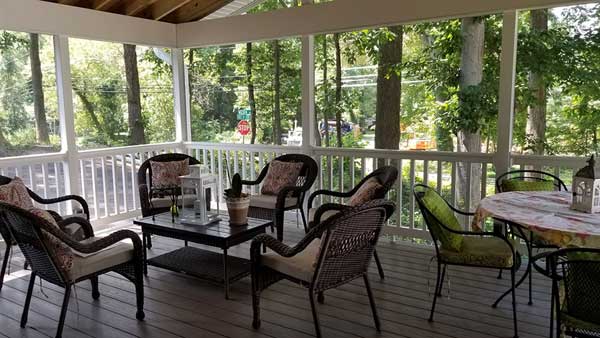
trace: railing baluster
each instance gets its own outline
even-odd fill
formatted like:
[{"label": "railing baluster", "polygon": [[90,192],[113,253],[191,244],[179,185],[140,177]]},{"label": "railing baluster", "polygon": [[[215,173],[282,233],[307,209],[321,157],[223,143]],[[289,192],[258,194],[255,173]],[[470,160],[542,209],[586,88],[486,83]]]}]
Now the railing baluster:
[{"label": "railing baluster", "polygon": [[222,197],[223,186],[224,182],[223,177],[223,165],[222,161],[223,157],[223,154],[221,150],[218,150],[218,177],[219,181],[218,188],[217,194],[218,192],[218,198],[221,199]]},{"label": "railing baluster", "polygon": [[113,156],[111,156],[111,164],[112,184],[113,197],[114,209],[114,214],[117,215],[119,214],[119,208],[116,178],[116,166],[115,162],[116,158],[113,154]]},{"label": "railing baluster", "polygon": [[429,179],[428,180],[429,170],[429,162],[428,160],[424,160],[423,163],[424,168],[423,171],[423,183],[424,185],[428,185]]},{"label": "railing baluster", "polygon": [[487,182],[488,164],[486,163],[481,163],[482,168],[481,173],[481,198],[483,199],[487,194]]},{"label": "railing baluster", "polygon": [[451,161],[451,198],[450,196],[452,206],[456,208],[456,204],[457,200],[456,197],[457,191],[456,187],[457,169],[458,163],[453,161],[452,163]]},{"label": "railing baluster", "polygon": [[396,212],[397,222],[397,226],[400,227],[402,226],[403,201],[402,196],[403,198],[403,186],[402,167],[403,163],[402,159],[399,159],[398,161],[397,159],[398,178],[396,183],[397,187],[397,208]]},{"label": "railing baluster", "polygon": [[92,191],[93,198],[94,212],[94,219],[98,219],[98,200],[97,196],[96,179],[96,175],[95,160],[93,157],[90,161],[91,165]]},{"label": "railing baluster", "polygon": [[440,160],[438,160],[437,163],[437,184],[436,189],[439,195],[440,194],[441,196],[443,184],[443,162]]},{"label": "railing baluster", "polygon": [[[345,157],[341,155],[338,158],[338,165],[339,175],[338,180],[339,178],[338,187],[338,191],[343,192],[344,190],[344,165]],[[341,197],[339,202],[342,203],[342,200]]]},{"label": "railing baluster", "polygon": [[[412,229],[416,229],[414,221],[414,213],[415,207],[414,202],[415,202],[413,194],[409,194],[409,228]],[[410,162],[410,169],[409,173],[410,177],[410,184],[411,190],[415,183],[415,161],[413,158]]]},{"label": "railing baluster", "polygon": [[85,174],[86,176],[85,169],[86,169],[85,165],[85,161],[82,159],[79,160],[80,172],[80,177],[81,189],[82,197],[87,200],[86,185]]},{"label": "railing baluster", "polygon": [[109,208],[108,204],[109,204],[107,196],[107,190],[106,177],[106,173],[105,156],[101,157],[102,178],[103,197],[104,207],[104,217],[107,217],[109,214]]},{"label": "railing baluster", "polygon": [[240,172],[239,168],[239,164],[238,155],[239,153],[236,149],[234,152],[234,173],[238,173]]},{"label": "railing baluster", "polygon": [[[54,162],[53,164],[55,176],[55,180],[56,188],[55,187],[56,195],[53,197],[57,197],[61,196],[60,189],[59,173],[58,166],[57,162]],[[60,214],[62,214],[62,204],[64,203],[60,202],[62,203],[57,203],[57,212]],[[30,168],[30,173],[31,171],[31,165]]]},{"label": "railing baluster", "polygon": [[136,158],[135,153],[131,153],[130,155],[131,159],[131,172],[132,194],[132,206],[133,210],[137,210],[137,187]]},{"label": "railing baluster", "polygon": [[[464,197],[465,201],[464,210],[468,212],[470,211],[471,203],[471,194],[472,172],[472,163],[470,162],[465,162],[466,172],[466,185],[464,189],[464,193],[465,195]],[[465,216],[464,219],[465,223],[464,224],[465,230],[468,229],[468,216]]]},{"label": "railing baluster", "polygon": [[121,154],[121,162],[122,182],[122,193],[124,205],[124,212],[126,213],[129,211],[127,193],[127,188],[126,161],[126,156],[125,154]]},{"label": "railing baluster", "polygon": [[351,188],[355,186],[355,158],[353,155],[350,159],[349,167],[350,167],[351,186]]}]

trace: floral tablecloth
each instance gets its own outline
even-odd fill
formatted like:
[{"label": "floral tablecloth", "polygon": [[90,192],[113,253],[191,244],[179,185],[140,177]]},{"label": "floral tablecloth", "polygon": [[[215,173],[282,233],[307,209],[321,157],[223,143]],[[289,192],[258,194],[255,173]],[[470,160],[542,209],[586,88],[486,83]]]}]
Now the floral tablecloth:
[{"label": "floral tablecloth", "polygon": [[580,247],[600,248],[600,214],[591,214],[570,210],[571,193],[556,191],[552,192],[509,192],[492,195],[481,200],[473,219],[472,228],[480,231],[483,223],[488,216],[516,223],[532,231],[547,241],[561,247],[575,246]]}]

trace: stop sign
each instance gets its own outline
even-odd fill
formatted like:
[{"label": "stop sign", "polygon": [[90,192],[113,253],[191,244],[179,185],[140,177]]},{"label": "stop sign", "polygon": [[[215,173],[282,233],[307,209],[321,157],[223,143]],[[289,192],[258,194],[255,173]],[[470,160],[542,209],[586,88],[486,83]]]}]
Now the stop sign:
[{"label": "stop sign", "polygon": [[245,120],[240,120],[237,126],[237,129],[240,134],[240,135],[245,136],[249,134],[251,130],[249,124],[249,122]]}]

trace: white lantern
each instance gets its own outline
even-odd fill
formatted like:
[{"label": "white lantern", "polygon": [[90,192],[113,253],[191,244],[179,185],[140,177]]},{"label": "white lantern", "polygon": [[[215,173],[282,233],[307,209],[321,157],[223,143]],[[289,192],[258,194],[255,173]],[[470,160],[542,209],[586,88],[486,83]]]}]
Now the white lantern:
[{"label": "white lantern", "polygon": [[573,178],[572,189],[573,200],[572,200],[571,209],[589,213],[595,213],[600,212],[600,167],[596,167],[596,162],[593,155],[588,161],[588,166],[585,167],[579,170]]}]

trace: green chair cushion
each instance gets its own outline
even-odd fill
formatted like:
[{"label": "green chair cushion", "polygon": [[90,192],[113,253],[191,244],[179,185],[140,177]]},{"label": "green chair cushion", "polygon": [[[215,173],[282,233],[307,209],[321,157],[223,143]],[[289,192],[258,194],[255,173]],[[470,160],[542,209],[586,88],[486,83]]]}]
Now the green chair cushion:
[{"label": "green chair cushion", "polygon": [[[430,213],[448,228],[459,231],[464,231],[454,213],[452,209],[447,204],[445,200],[438,194],[434,190],[428,189],[423,196],[422,201],[424,205]],[[453,233],[445,229],[434,221],[429,223],[430,229],[439,240],[443,249],[457,252],[461,250],[463,240],[463,236],[458,234]]]},{"label": "green chair cushion", "polygon": [[521,191],[555,191],[554,181],[535,181],[513,180],[505,180],[501,183],[501,187],[503,192]]},{"label": "green chair cushion", "polygon": [[448,263],[473,265],[498,268],[511,268],[513,265],[513,254],[509,246],[502,239],[494,237],[464,236],[462,243],[462,249],[458,252],[443,249],[439,251],[442,259]]}]

